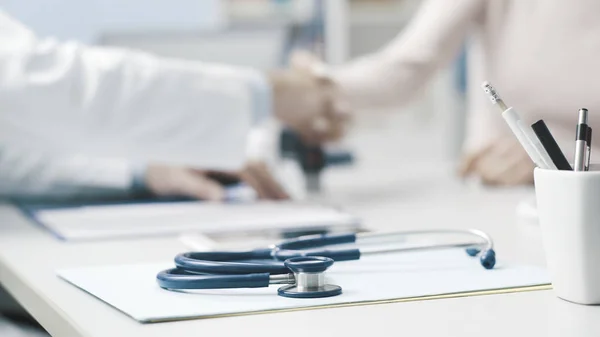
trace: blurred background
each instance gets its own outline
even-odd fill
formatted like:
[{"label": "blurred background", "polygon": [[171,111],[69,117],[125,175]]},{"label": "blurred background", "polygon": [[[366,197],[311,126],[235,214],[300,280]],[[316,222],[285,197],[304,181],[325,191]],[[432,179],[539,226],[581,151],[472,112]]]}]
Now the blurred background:
[{"label": "blurred background", "polygon": [[[60,39],[77,40],[88,44],[107,45],[135,48],[170,57],[244,65],[267,69],[285,67],[291,51],[298,49],[309,50],[330,63],[337,64],[376,50],[401,32],[423,0],[173,0],[169,1],[149,0],[53,0],[0,0],[0,4],[8,13],[33,29],[40,35],[52,35]],[[438,74],[421,96],[416,98],[410,106],[394,109],[396,113],[370,111],[355,118],[355,129],[380,132],[384,129],[393,130],[396,140],[413,139],[415,130],[427,129],[433,143],[427,154],[428,159],[454,162],[462,145],[464,130],[464,57],[461,56]],[[353,143],[351,137],[346,142]]]}]

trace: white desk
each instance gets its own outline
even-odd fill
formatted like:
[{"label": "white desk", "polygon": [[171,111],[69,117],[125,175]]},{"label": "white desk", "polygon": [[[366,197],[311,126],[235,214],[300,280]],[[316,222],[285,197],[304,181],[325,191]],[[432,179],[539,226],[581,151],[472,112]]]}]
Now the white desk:
[{"label": "white desk", "polygon": [[[113,337],[120,336],[206,336],[225,335],[252,336],[399,336],[498,336],[600,336],[600,307],[579,306],[557,299],[551,291],[546,291],[428,301],[327,309],[145,325],[136,322],[102,302],[57,278],[54,273],[55,269],[94,264],[149,262],[172,257],[186,248],[174,238],[128,240],[93,243],[64,244],[55,240],[43,230],[30,223],[10,206],[2,205],[0,209],[0,280],[13,295],[52,335],[59,336]],[[498,258],[520,262],[544,264],[538,230],[535,226],[516,223],[515,208],[518,202],[532,193],[529,189],[504,190],[492,191],[461,186],[445,177],[444,171],[426,164],[410,167],[415,158],[403,157],[405,162],[395,159],[402,151],[390,133],[390,139],[384,134],[364,136],[360,141],[372,148],[375,142],[381,152],[359,152],[359,162],[356,168],[329,173],[326,179],[326,199],[341,203],[362,217],[370,227],[380,229],[427,227],[464,228],[474,227],[487,231],[496,242]]]}]

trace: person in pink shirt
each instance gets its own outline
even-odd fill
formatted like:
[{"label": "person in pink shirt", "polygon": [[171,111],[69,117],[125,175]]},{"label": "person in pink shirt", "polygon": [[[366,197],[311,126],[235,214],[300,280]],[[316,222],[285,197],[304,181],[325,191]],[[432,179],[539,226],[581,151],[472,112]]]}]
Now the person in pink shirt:
[{"label": "person in pink shirt", "polygon": [[497,107],[492,105],[480,87],[482,82],[489,81],[498,91],[508,104],[518,110],[525,123],[530,124],[540,119],[544,119],[568,159],[572,160],[575,146],[575,131],[578,110],[583,107],[590,110],[590,125],[600,127],[600,118],[593,117],[600,109],[600,64],[597,59],[600,54],[600,0],[425,0],[407,27],[392,41],[380,50],[332,69],[335,78],[344,96],[355,110],[367,110],[376,106],[405,104],[411,101],[438,70],[456,58],[464,43],[468,44],[468,122],[460,173],[466,176],[476,176],[485,183],[495,185],[531,184],[533,180],[533,164],[506,125]]}]

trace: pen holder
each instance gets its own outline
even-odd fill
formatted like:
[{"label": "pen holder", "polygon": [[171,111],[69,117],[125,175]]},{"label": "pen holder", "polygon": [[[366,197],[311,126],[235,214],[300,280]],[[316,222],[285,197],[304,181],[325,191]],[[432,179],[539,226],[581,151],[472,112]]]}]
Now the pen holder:
[{"label": "pen holder", "polygon": [[580,304],[600,304],[600,166],[592,165],[589,171],[582,172],[551,170],[536,168],[534,172],[535,189],[539,219],[547,267],[550,274],[555,294],[561,299]]}]

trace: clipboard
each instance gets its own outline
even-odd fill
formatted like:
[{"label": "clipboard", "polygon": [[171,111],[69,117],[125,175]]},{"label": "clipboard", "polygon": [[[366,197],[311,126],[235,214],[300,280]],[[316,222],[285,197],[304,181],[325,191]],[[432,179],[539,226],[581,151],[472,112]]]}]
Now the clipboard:
[{"label": "clipboard", "polygon": [[451,298],[546,290],[551,288],[549,276],[545,269],[537,266],[498,264],[494,270],[483,269],[476,260],[467,256],[462,249],[390,254],[366,257],[358,261],[341,262],[334,264],[326,276],[329,283],[340,285],[343,289],[341,295],[327,298],[313,299],[294,299],[278,296],[276,284],[267,288],[206,290],[200,291],[170,291],[158,287],[154,277],[160,270],[173,267],[171,262],[152,264],[100,266],[69,269],[56,271],[59,277],[141,323],[153,323],[294,311],[429,300],[441,300]]}]

